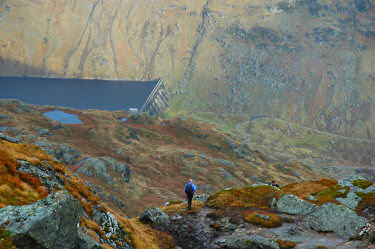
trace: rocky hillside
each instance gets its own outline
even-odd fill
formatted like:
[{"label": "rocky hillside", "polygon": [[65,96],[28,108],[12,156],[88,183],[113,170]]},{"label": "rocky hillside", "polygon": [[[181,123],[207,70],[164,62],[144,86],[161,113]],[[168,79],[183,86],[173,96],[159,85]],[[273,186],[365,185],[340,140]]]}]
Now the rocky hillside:
[{"label": "rocky hillside", "polygon": [[157,231],[141,224],[136,220],[127,220],[117,214],[103,204],[90,187],[85,185],[80,179],[70,173],[64,164],[49,156],[41,149],[34,145],[9,142],[4,136],[0,141],[0,248],[7,249],[23,249],[34,248],[47,249],[51,248],[72,249],[107,249],[114,248],[123,249],[146,248],[172,248],[173,242],[171,236],[163,232]]},{"label": "rocky hillside", "polygon": [[[2,134],[0,143],[0,248],[9,249],[25,249],[32,248],[49,249],[53,248],[70,249],[108,249],[112,248],[125,249],[193,249],[198,248],[227,249],[268,248],[272,249],[303,248],[328,248],[353,249],[372,248],[375,236],[374,210],[375,204],[375,184],[357,175],[349,175],[338,181],[329,179],[291,183],[278,188],[262,184],[256,184],[241,188],[228,188],[212,195],[195,195],[192,210],[186,210],[186,203],[182,201],[169,201],[162,208],[152,207],[143,212],[139,218],[127,219],[117,214],[99,200],[91,186],[86,184],[68,170],[64,164],[34,145],[7,141],[16,139]],[[120,168],[118,163],[115,168]]]},{"label": "rocky hillside", "polygon": [[[278,163],[269,163],[265,155],[259,151],[239,143],[232,137],[213,126],[184,116],[164,120],[159,118],[145,115],[135,115],[125,112],[114,112],[93,110],[81,111],[73,109],[27,105],[17,101],[1,101],[0,106],[0,135],[11,141],[25,142],[36,145],[65,164],[74,173],[89,184],[100,197],[102,201],[124,216],[134,217],[150,205],[161,205],[170,200],[178,200],[184,197],[183,186],[190,177],[194,179],[201,193],[210,194],[228,187],[242,187],[259,182],[267,182],[274,179],[280,183],[290,183],[301,179],[314,180],[330,176],[321,166],[314,168],[298,162],[282,165]],[[42,113],[53,110],[59,110],[75,114],[82,120],[82,124],[70,124],[64,125],[48,118]],[[336,177],[347,173],[343,170]]]},{"label": "rocky hillside", "polygon": [[351,249],[374,248],[375,223],[373,222],[374,212],[374,199],[375,189],[373,183],[361,177],[350,175],[338,181],[326,179],[316,181],[295,183],[276,188],[266,185],[255,185],[240,189],[229,189],[218,192],[207,199],[202,196],[197,196],[191,211],[186,210],[187,203],[177,204],[171,204],[160,209],[154,207],[149,209],[142,214],[140,219],[151,224],[154,228],[171,233],[178,248],[189,249],[201,248],[212,249],[247,249],[256,248],[279,249],[305,248],[320,249],[326,248],[339,249]]},{"label": "rocky hillside", "polygon": [[375,47],[375,4],[369,0],[267,0],[229,1],[225,0],[189,1],[136,1],[132,0],[46,1],[7,0],[0,3],[0,75],[24,75],[60,77],[119,79],[146,79],[163,77],[172,98],[170,111],[177,109],[193,109],[247,113],[274,116],[320,129],[349,136],[375,139],[374,93],[373,86],[375,79],[374,51]]}]

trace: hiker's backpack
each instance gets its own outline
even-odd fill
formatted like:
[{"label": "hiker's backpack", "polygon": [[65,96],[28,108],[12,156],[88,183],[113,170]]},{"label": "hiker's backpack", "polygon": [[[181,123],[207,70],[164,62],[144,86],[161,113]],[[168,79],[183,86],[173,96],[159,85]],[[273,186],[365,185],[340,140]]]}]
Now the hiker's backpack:
[{"label": "hiker's backpack", "polygon": [[193,194],[193,189],[192,184],[188,183],[186,186],[186,188],[185,192],[188,194]]}]

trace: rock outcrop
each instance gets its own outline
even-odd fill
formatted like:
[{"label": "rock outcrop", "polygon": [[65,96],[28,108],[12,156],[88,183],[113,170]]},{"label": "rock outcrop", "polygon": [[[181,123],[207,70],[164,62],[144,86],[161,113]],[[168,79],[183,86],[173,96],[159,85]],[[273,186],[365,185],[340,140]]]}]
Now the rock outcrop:
[{"label": "rock outcrop", "polygon": [[77,230],[83,211],[81,204],[75,198],[65,191],[61,191],[54,194],[50,194],[47,198],[26,206],[8,206],[0,210],[0,226],[10,231],[15,245],[20,248],[26,249],[30,248],[47,249],[53,248],[70,249],[76,248],[77,242]]},{"label": "rock outcrop", "polygon": [[36,177],[42,181],[44,186],[45,186],[50,193],[62,189],[65,183],[63,179],[55,173],[51,166],[46,163],[44,163],[44,165],[39,164],[37,165],[31,165],[29,162],[25,161],[19,160],[20,166],[17,171],[28,173]]},{"label": "rock outcrop", "polygon": [[86,235],[83,233],[79,231],[78,230],[77,245],[76,249],[103,249],[105,248],[91,238]]},{"label": "rock outcrop", "polygon": [[[130,239],[128,235],[124,229],[121,226],[114,215],[113,214],[109,212],[105,212],[101,211],[102,207],[94,207],[93,218],[92,218],[101,228],[105,233],[105,236],[100,236],[99,240],[100,240],[101,243],[109,244],[119,249],[135,249],[128,243]],[[118,238],[116,242],[120,242],[121,246],[110,240],[109,238],[113,238],[114,237]]]},{"label": "rock outcrop", "polygon": [[252,248],[261,249],[280,249],[280,247],[278,243],[274,240],[257,235],[252,235],[254,236],[249,236],[241,238],[236,236],[231,237],[225,240],[223,244],[220,248],[227,249],[254,249]]},{"label": "rock outcrop", "polygon": [[306,217],[306,221],[309,226],[315,230],[322,232],[334,232],[339,235],[348,238],[355,235],[358,232],[365,226],[368,221],[364,218],[359,216],[352,210],[344,206],[338,205],[331,203],[325,204],[316,211],[310,214]]},{"label": "rock outcrop", "polygon": [[280,212],[297,215],[305,215],[313,212],[317,210],[317,206],[308,202],[298,198],[298,197],[291,195],[285,195],[281,197],[280,198],[276,204],[276,210]]},{"label": "rock outcrop", "polygon": [[42,140],[35,142],[35,145],[41,148],[46,152],[54,156],[58,159],[63,161],[66,164],[73,164],[80,156],[80,154],[77,149],[74,148],[63,144],[54,143]]},{"label": "rock outcrop", "polygon": [[155,207],[152,207],[148,209],[141,214],[140,219],[141,220],[145,222],[149,222],[157,224],[168,224],[169,222],[169,216],[165,213],[159,208]]},{"label": "rock outcrop", "polygon": [[115,184],[115,181],[109,172],[110,169],[120,175],[123,182],[129,182],[131,172],[128,166],[112,158],[108,157],[99,157],[97,158],[91,158],[85,159],[81,162],[78,163],[80,167],[78,168],[78,172],[82,173],[91,177],[95,176],[104,179],[106,183],[111,185]]}]

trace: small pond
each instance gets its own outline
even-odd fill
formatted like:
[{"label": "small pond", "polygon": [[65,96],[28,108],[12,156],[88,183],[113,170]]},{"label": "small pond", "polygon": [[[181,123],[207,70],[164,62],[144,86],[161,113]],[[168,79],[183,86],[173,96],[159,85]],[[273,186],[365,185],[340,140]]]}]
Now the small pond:
[{"label": "small pond", "polygon": [[77,115],[68,113],[61,111],[50,111],[42,114],[55,121],[57,121],[63,124],[81,124],[82,122]]}]

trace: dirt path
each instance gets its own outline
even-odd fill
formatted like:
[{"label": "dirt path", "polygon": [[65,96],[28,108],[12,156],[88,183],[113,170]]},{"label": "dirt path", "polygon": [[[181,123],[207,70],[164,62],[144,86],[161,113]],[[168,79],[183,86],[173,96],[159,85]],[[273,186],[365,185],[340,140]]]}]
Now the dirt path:
[{"label": "dirt path", "polygon": [[[250,119],[237,125],[236,126],[235,128],[238,133],[244,137],[245,137],[245,140],[241,143],[245,143],[251,140],[251,139],[250,135],[240,129],[243,126],[257,119],[274,119],[286,124],[295,126],[306,129],[312,131],[313,131],[319,134],[324,134],[329,136],[341,138],[356,141],[364,142],[375,143],[375,140],[368,139],[362,138],[358,138],[345,136],[328,132],[322,131],[299,124],[291,122],[281,119],[273,117],[266,116],[260,115],[256,115],[250,114]],[[204,111],[192,110],[186,114],[190,115],[194,113],[210,113],[212,114],[213,112]],[[235,113],[225,112],[219,112],[216,114],[225,114],[236,115]],[[177,111],[180,109],[174,109],[173,110]],[[185,110],[180,110],[183,111],[187,111]],[[237,114],[240,115],[242,114]]]},{"label": "dirt path", "polygon": [[313,131],[319,134],[322,134],[334,137],[336,137],[351,140],[363,142],[375,143],[375,140],[366,139],[362,138],[349,137],[332,133],[328,132],[321,131],[317,129],[311,128],[306,126],[276,118],[270,117],[259,116],[255,118],[251,118],[251,119],[239,124],[235,127],[236,131],[242,135],[246,138],[242,143],[247,143],[252,138],[247,133],[240,129],[243,126],[257,119],[273,119],[279,121],[288,125],[291,125],[299,127],[308,130]]}]

